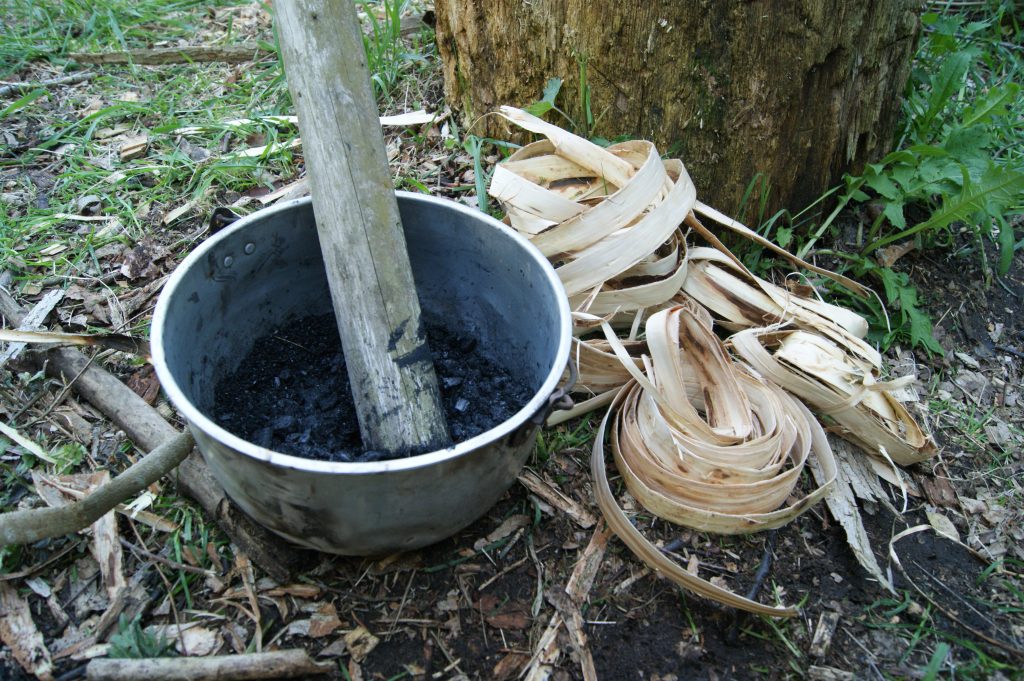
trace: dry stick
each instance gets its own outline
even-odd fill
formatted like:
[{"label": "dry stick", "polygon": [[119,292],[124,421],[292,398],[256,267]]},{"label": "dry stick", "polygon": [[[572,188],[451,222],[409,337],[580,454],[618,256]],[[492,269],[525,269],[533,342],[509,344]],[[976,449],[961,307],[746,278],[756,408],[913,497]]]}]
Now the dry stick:
[{"label": "dry stick", "polygon": [[[195,449],[177,468],[176,482],[180,491],[197,502],[239,548],[270,576],[281,583],[291,581],[292,574],[309,565],[310,552],[294,547],[248,517],[228,498],[199,453]],[[89,365],[89,358],[69,347],[51,351],[45,355],[47,373],[59,377],[79,377],[74,383],[75,391],[114,422],[140,449],[154,449],[180,432],[161,417],[158,412],[121,381],[98,366]],[[25,312],[4,289],[0,289],[0,312],[13,325],[20,324]]]},{"label": "dry stick", "polygon": [[81,500],[61,507],[41,508],[9,512],[0,515],[0,546],[31,543],[47,538],[76,532],[92,524],[125,500],[140,492],[177,466],[190,452],[194,443],[191,434],[182,433],[162,444],[111,481],[101,486]]},{"label": "dry stick", "polygon": [[270,55],[269,51],[253,43],[232,46],[195,46],[141,49],[117,52],[95,53],[70,53],[69,58],[80,63],[99,64],[123,64],[132,63],[140,65],[158,65],[197,62],[214,62],[241,63],[253,61]]},{"label": "dry stick", "polygon": [[57,85],[67,85],[76,84],[90,80],[95,74],[92,72],[80,72],[41,81],[33,82],[8,83],[0,86],[0,97],[32,89],[41,88],[48,88]]},{"label": "dry stick", "polygon": [[133,659],[93,659],[86,668],[86,678],[90,681],[136,681],[143,678],[149,681],[206,681],[214,678],[220,681],[246,681],[256,679],[277,679],[326,674],[334,668],[331,664],[314,662],[304,650],[285,650],[272,652],[225,656]]},{"label": "dry stick", "polygon": [[437,380],[421,322],[421,314],[368,70],[355,6],[348,2],[282,0],[275,3],[281,52],[302,135],[316,223],[364,447],[394,454],[438,450],[451,444]]}]

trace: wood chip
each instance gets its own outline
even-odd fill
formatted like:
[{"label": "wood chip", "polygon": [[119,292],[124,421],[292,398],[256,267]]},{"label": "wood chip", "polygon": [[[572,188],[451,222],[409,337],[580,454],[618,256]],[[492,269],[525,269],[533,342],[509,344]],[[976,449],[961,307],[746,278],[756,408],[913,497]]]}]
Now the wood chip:
[{"label": "wood chip", "polygon": [[506,519],[493,531],[486,536],[474,542],[473,547],[475,551],[479,551],[491,544],[505,538],[517,530],[529,524],[530,520],[529,516],[517,514]]},{"label": "wood chip", "polygon": [[42,635],[36,627],[28,603],[19,595],[14,587],[6,582],[0,582],[0,638],[10,650],[14,658],[22,668],[42,681],[53,681],[51,657]]},{"label": "wood chip", "polygon": [[357,663],[361,663],[378,644],[381,640],[361,625],[346,633],[344,637],[347,648],[352,656],[352,660]]},{"label": "wood chip", "polygon": [[119,146],[119,157],[121,162],[129,161],[144,156],[148,148],[149,140],[148,135],[143,134],[126,138]]},{"label": "wood chip", "polygon": [[839,613],[829,611],[821,613],[813,637],[809,651],[811,656],[817,658],[823,658],[827,653],[838,624],[839,618]]},{"label": "wood chip", "polygon": [[596,518],[578,503],[545,481],[532,471],[524,469],[517,479],[529,490],[548,503],[562,511],[581,527],[585,529],[592,527],[596,524]]},{"label": "wood chip", "polygon": [[336,609],[333,603],[325,603],[319,607],[315,614],[311,617],[308,636],[312,638],[321,638],[329,635],[343,625],[338,617]]}]

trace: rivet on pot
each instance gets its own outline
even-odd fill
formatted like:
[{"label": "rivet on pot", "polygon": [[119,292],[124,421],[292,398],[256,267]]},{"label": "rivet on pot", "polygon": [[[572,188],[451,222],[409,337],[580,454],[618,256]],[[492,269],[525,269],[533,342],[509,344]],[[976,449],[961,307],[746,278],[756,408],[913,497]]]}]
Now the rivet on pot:
[{"label": "rivet on pot", "polygon": [[255,244],[251,242],[250,243],[246,243],[244,247],[244,252],[247,254],[252,254],[255,250]]},{"label": "rivet on pot", "polygon": [[223,262],[223,266],[228,268],[232,266],[234,261],[233,257],[229,255],[224,257]]}]

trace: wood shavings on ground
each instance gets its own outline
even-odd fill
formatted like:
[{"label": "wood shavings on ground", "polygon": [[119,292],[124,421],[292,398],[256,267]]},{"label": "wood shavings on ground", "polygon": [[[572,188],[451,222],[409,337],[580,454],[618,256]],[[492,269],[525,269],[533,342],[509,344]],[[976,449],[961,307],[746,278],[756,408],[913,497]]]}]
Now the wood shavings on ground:
[{"label": "wood shavings on ground", "polygon": [[[846,479],[830,492],[839,471],[823,429],[794,394],[836,424],[838,432],[895,469],[934,456],[936,445],[892,393],[915,379],[882,380],[882,356],[863,340],[869,327],[861,315],[821,300],[812,286],[778,286],[752,274],[695,213],[768,249],[798,267],[826,276],[860,296],[869,295],[862,285],[801,260],[736,221],[697,200],[695,188],[680,160],[662,160],[650,142],[630,141],[603,148],[513,107],[500,107],[503,118],[546,139],[522,148],[496,167],[488,192],[506,208],[508,223],[547,255],[564,285],[576,322],[573,359],[581,376],[576,391],[588,396],[580,407],[559,420],[612,403],[595,443],[593,470],[599,505],[616,532],[646,563],[685,587],[732,606],[775,615],[793,615],[793,609],[760,605],[672,565],[625,518],[604,478],[604,433],[608,421],[615,462],[633,496],[648,512],[688,527],[722,533],[748,532],[783,526],[823,497],[844,527],[857,558],[874,577],[889,587],[869,547]],[[801,498],[794,489],[803,466],[811,459],[819,487]],[[716,325],[736,333],[724,347],[711,329]],[[689,249],[685,227],[711,245]]]}]

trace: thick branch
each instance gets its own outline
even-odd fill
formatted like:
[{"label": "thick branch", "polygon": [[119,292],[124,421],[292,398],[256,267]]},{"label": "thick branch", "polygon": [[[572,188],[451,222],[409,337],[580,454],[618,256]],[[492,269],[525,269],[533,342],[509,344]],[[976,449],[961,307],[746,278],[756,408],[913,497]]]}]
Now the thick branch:
[{"label": "thick branch", "polygon": [[247,681],[257,679],[279,679],[324,674],[330,672],[334,665],[316,663],[302,650],[285,650],[279,651],[241,655],[200,657],[132,659],[94,659],[86,667],[86,678],[90,681],[136,681],[143,678],[149,681],[205,681],[213,679],[220,681]]},{"label": "thick branch", "polygon": [[[309,564],[309,552],[295,547],[252,520],[230,501],[199,453],[195,449],[177,468],[176,482],[180,491],[197,502],[239,548],[249,556],[254,563],[276,580],[283,582],[290,580],[292,574]],[[47,373],[70,381],[77,376],[73,388],[82,397],[103,413],[125,432],[132,441],[142,449],[154,449],[180,432],[161,417],[157,411],[114,376],[89,361],[81,352],[63,347],[45,354]],[[0,288],[0,312],[14,327],[21,323],[26,313],[6,291]]]},{"label": "thick branch", "polygon": [[113,509],[158,480],[181,463],[192,449],[194,442],[190,433],[181,433],[162,444],[111,481],[101,486],[81,500],[61,507],[24,510],[0,514],[0,546],[12,544],[28,544],[47,538],[76,532],[88,526]]},{"label": "thick branch", "polygon": [[84,53],[70,53],[69,58],[80,63],[99,64],[123,64],[132,63],[142,65],[159,65],[179,63],[207,62],[243,63],[257,60],[271,53],[258,45],[250,43],[241,45],[225,46],[194,46],[129,50],[124,52]]}]

